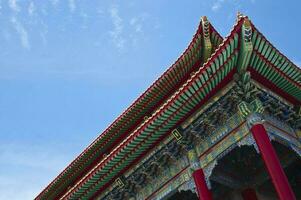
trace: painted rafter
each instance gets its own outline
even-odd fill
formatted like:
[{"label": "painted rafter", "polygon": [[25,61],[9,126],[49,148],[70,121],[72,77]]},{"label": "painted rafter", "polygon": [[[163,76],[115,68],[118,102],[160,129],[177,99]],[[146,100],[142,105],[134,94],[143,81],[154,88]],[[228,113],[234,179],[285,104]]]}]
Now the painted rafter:
[{"label": "painted rafter", "polygon": [[281,96],[282,96],[294,104],[300,104],[301,100],[301,69],[294,64],[286,57],[277,50],[256,28],[253,24],[251,24],[253,31],[251,42],[252,42],[253,48],[252,53],[248,67],[253,75],[252,78],[258,81],[267,86],[271,84],[270,89],[274,90],[278,93],[282,93]]}]

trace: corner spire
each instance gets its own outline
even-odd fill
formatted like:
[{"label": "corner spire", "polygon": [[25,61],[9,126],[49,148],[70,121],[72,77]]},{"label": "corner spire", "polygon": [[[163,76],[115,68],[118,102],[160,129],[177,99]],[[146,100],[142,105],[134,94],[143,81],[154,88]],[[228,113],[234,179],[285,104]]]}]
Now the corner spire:
[{"label": "corner spire", "polygon": [[237,20],[235,21],[238,21],[245,16],[239,11],[237,13]]},{"label": "corner spire", "polygon": [[245,72],[249,63],[249,62],[253,48],[252,41],[251,42],[252,36],[252,28],[250,20],[247,18],[242,19],[244,20],[242,25],[241,28],[240,48],[240,52],[241,52],[239,57],[237,69],[238,69],[238,73],[241,74]]},{"label": "corner spire", "polygon": [[211,55],[212,47],[212,46],[210,38],[210,32],[209,28],[210,24],[206,16],[202,16],[204,17],[201,17],[201,21],[203,33],[203,38],[202,36],[203,42],[202,41],[203,53],[203,58],[204,64]]}]

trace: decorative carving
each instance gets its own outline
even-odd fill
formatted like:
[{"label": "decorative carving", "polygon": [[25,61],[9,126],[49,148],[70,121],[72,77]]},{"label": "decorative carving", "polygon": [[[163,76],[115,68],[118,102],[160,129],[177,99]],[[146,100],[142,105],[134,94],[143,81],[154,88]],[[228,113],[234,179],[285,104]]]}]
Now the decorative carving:
[{"label": "decorative carving", "polygon": [[232,150],[235,148],[235,145],[232,145],[226,149],[216,157],[216,160],[218,160],[222,158],[226,155]]},{"label": "decorative carving", "polygon": [[191,169],[194,170],[198,169],[200,167],[200,163],[196,152],[195,149],[190,149],[192,150],[189,150],[187,154],[190,164]]},{"label": "decorative carving", "polygon": [[210,177],[213,171],[213,170],[217,164],[217,160],[216,159],[209,164],[203,169],[205,175],[206,183],[209,189],[211,189]]},{"label": "decorative carving", "polygon": [[253,146],[255,149],[257,153],[261,153],[260,152],[256,143],[256,142],[251,134],[248,135],[237,143],[238,148],[239,147],[244,146],[246,145],[247,146]]},{"label": "decorative carving", "polygon": [[[136,191],[136,199],[143,199],[147,197],[159,188],[167,181],[190,163],[191,169],[197,169],[201,163],[204,170],[207,186],[211,187],[212,176],[210,182],[210,177],[217,162],[236,146],[252,145],[259,154],[259,151],[254,139],[246,128],[258,123],[263,123],[263,119],[290,133],[294,136],[295,131],[297,130],[293,124],[297,124],[298,117],[294,108],[268,92],[259,87],[256,95],[243,102],[246,110],[249,110],[246,115],[242,118],[241,112],[237,112],[238,103],[242,101],[243,92],[239,95],[235,89],[229,90],[226,95],[200,113],[196,119],[190,122],[191,124],[182,129],[177,129],[171,137],[176,139],[162,145],[158,151],[160,153],[155,153],[143,162],[143,164],[128,177],[135,186],[135,190],[132,189],[126,185],[121,191],[117,186],[114,190],[118,189],[119,192],[123,192],[123,194],[115,195],[116,199],[128,198],[130,191]],[[193,156],[187,155],[190,149],[198,147],[198,153],[203,153],[209,148],[221,140],[221,138],[243,122],[247,118],[247,126],[245,125],[232,136],[228,139],[228,143],[215,149],[200,162],[193,162]],[[183,185],[178,189],[194,191],[195,185],[190,176],[190,169],[177,177],[173,183],[156,193],[156,197],[162,197],[172,190],[176,189],[179,185]],[[298,150],[298,141],[284,134],[282,135],[266,122],[266,128],[268,129],[270,140],[276,140],[290,147],[300,156],[300,146]],[[272,112],[262,114],[265,108],[266,111],[269,105]],[[196,146],[196,140],[202,139],[201,144]],[[184,149],[187,156],[183,156],[183,150]],[[286,139],[291,138],[291,143]],[[245,91],[249,86],[245,85]],[[247,75],[243,78],[248,79]],[[162,169],[158,170],[159,165]],[[242,141],[239,139],[245,137]],[[236,143],[232,141],[240,141]],[[179,140],[174,137],[177,136]],[[150,178],[152,176],[157,178]]]},{"label": "decorative carving", "polygon": [[195,190],[195,182],[190,178],[188,181],[179,188],[179,191],[187,191],[189,190],[193,192],[193,193],[197,193]]},{"label": "decorative carving", "polygon": [[253,114],[249,116],[248,116],[247,120],[247,124],[249,128],[250,128],[257,124],[261,124],[265,121],[264,120],[261,114],[255,113]]},{"label": "decorative carving", "polygon": [[243,28],[244,28],[243,33],[244,41],[247,43],[251,42],[252,34],[252,29],[250,21],[246,18],[244,21]]},{"label": "decorative carving", "polygon": [[241,18],[245,16],[240,12],[237,12],[237,17],[236,22]]},{"label": "decorative carving", "polygon": [[203,16],[201,22],[202,22],[203,36],[203,49],[204,47],[203,58],[204,62],[206,62],[209,57],[210,57],[212,49],[212,46],[210,38],[210,30],[209,32],[210,26],[209,21],[208,21],[206,16]]},{"label": "decorative carving", "polygon": [[244,118],[245,118],[251,114],[254,113],[258,114],[262,114],[264,112],[264,108],[260,100],[256,98],[250,103],[245,102],[247,101],[242,101],[242,102],[238,104],[238,108],[240,115]]},{"label": "decorative carving", "polygon": [[261,114],[264,113],[264,109],[263,105],[260,100],[256,98],[256,99],[253,100],[250,104],[251,108],[253,112]]},{"label": "decorative carving", "polygon": [[240,115],[244,118],[251,114],[252,112],[252,111],[248,104],[246,103],[248,102],[243,101],[242,102],[238,104],[238,108]]},{"label": "decorative carving", "polygon": [[125,184],[124,180],[121,179],[124,179],[120,177],[115,180],[116,184],[119,188],[123,188],[125,185]]},{"label": "decorative carving", "polygon": [[251,75],[248,71],[240,75],[239,74],[235,74],[234,79],[236,84],[234,85],[234,89],[242,100],[247,102],[251,102],[252,98],[253,100],[255,96],[256,98],[257,89],[254,84],[251,83]]},{"label": "decorative carving", "polygon": [[173,135],[177,141],[181,140],[183,136],[182,135],[177,129],[174,129],[172,132]]},{"label": "decorative carving", "polygon": [[209,28],[209,22],[206,16],[203,16],[202,19],[202,24],[203,34],[205,38],[209,38],[209,33],[210,35]]}]

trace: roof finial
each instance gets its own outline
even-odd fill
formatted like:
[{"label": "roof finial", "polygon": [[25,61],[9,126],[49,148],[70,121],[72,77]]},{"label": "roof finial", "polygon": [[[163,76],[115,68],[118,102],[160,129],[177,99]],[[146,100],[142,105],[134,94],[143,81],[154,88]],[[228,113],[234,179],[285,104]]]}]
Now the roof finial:
[{"label": "roof finial", "polygon": [[209,37],[209,22],[206,16],[202,16],[201,18],[202,20],[202,24],[203,32],[205,37]]},{"label": "roof finial", "polygon": [[245,18],[243,24],[244,22],[244,26],[247,28],[250,28],[251,27],[251,23],[249,19],[247,18]]},{"label": "roof finial", "polygon": [[237,13],[237,20],[238,22],[240,18],[244,17],[242,13],[239,11]]}]

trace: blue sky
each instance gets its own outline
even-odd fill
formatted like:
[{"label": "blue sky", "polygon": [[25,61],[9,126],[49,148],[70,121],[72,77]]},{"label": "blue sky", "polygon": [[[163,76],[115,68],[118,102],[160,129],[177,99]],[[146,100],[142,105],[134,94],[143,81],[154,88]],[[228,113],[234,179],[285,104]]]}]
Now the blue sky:
[{"label": "blue sky", "polygon": [[236,14],[238,10],[249,16],[258,29],[283,53],[300,66],[301,61],[300,26],[301,13],[299,1],[219,0],[187,1],[173,1],[161,0],[143,1],[133,0],[123,1],[89,0],[0,0],[0,195],[0,199],[31,199],[35,196],[96,137],[168,67],[174,62],[187,46],[195,32],[201,16],[206,15],[217,30],[224,36],[228,34],[234,23]]}]

